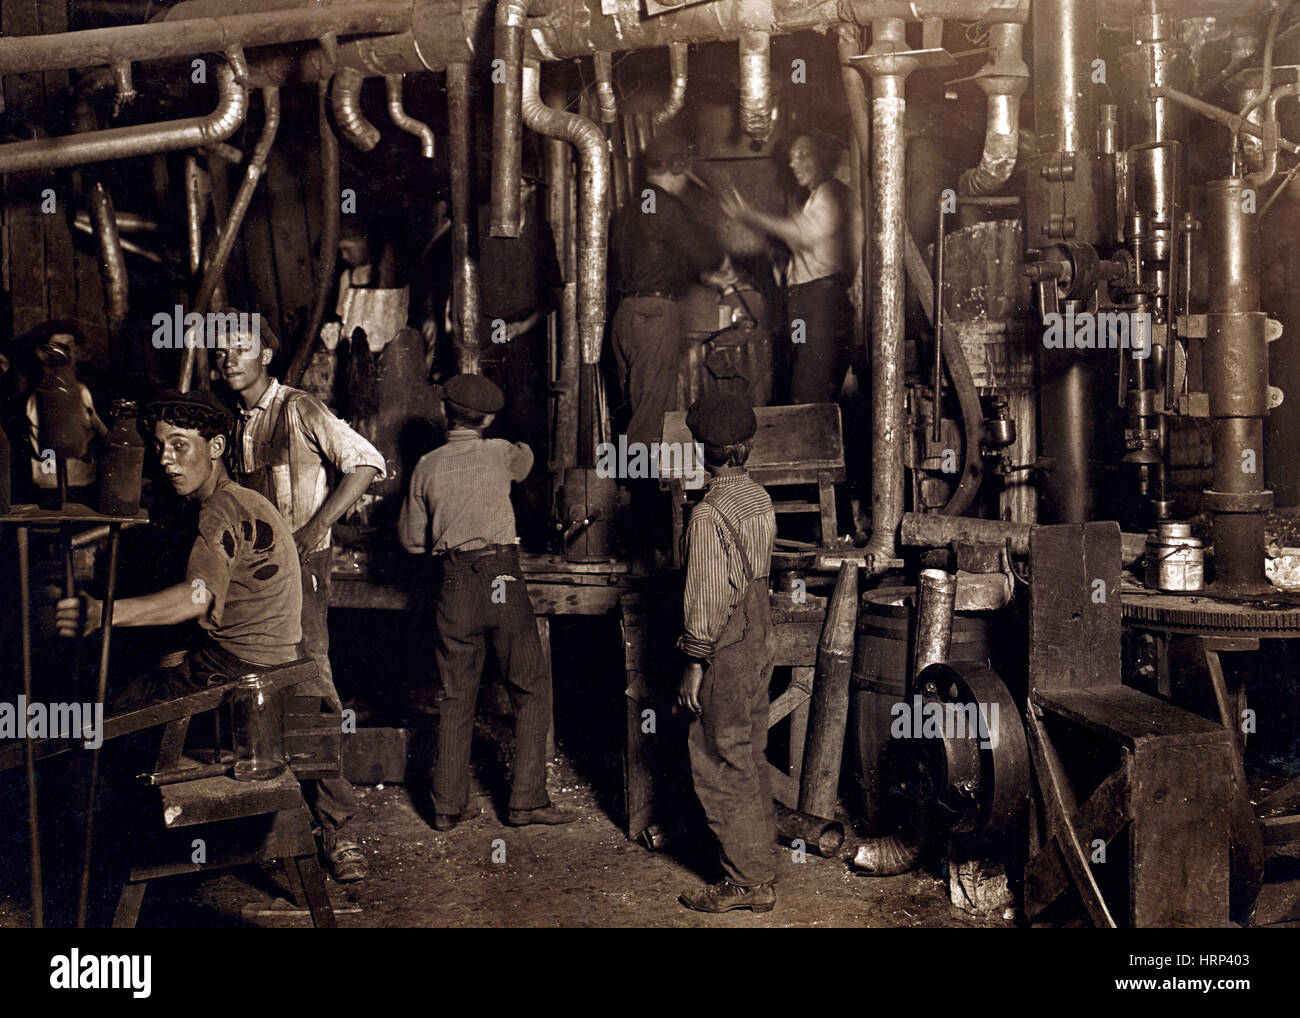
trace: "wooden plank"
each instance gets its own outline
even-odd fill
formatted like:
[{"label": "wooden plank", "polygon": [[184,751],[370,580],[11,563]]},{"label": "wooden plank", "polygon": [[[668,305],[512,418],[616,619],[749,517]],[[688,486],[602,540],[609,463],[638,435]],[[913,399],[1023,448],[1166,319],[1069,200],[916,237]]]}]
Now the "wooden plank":
[{"label": "wooden plank", "polygon": [[[837,482],[844,478],[844,451],[839,407],[835,404],[812,404],[808,405],[754,408],[759,425],[746,467],[758,484],[777,486],[817,482],[822,474]],[[663,441],[689,450],[693,448],[693,438],[685,423],[685,411],[674,411],[665,415]],[[681,474],[660,471],[661,477],[670,478]],[[682,464],[682,473],[688,473],[692,464]]]},{"label": "wooden plank", "polygon": [[[1108,845],[1130,820],[1127,770],[1121,769],[1109,774],[1070,818],[1070,823],[1082,842],[1090,846],[1099,839]],[[1069,887],[1070,877],[1058,837],[1054,834],[1024,869],[1026,912],[1032,918],[1052,904]]]},{"label": "wooden plank", "polygon": [[169,828],[184,827],[292,809],[301,801],[300,786],[293,773],[287,769],[275,778],[259,781],[237,781],[230,777],[220,776],[163,786],[159,790],[162,797],[164,825]]},{"label": "wooden plank", "polygon": [[[316,146],[312,145],[310,157],[305,151],[297,151],[298,165],[294,166],[293,147],[287,138],[274,147],[269,157],[265,182],[265,197],[268,209],[273,263],[283,311],[292,311],[302,306],[310,307],[314,292],[312,250],[318,235],[309,233],[304,198],[305,176],[316,163]],[[312,111],[311,123],[315,123],[314,96],[310,104]],[[290,337],[281,337],[288,343]]]},{"label": "wooden plank", "polygon": [[1130,923],[1137,928],[1164,928],[1174,926],[1227,926],[1229,918],[1230,861],[1229,856],[1229,809],[1232,792],[1229,734],[1221,730],[1218,749],[1169,739],[1142,743],[1129,758],[1129,780],[1134,821],[1130,828]]},{"label": "wooden plank", "polygon": [[1035,704],[1102,737],[1131,749],[1142,743],[1153,739],[1174,738],[1191,741],[1197,744],[1219,745],[1225,732],[1221,726],[1130,687],[1108,687],[1035,692],[1033,699]]},{"label": "wooden plank", "polygon": [[775,624],[772,630],[774,642],[774,663],[776,667],[789,666],[805,667],[815,665],[817,657],[817,645],[820,638],[823,622],[818,620],[800,622]]},{"label": "wooden plank", "polygon": [[1073,795],[1069,788],[1061,761],[1032,705],[1026,713],[1026,732],[1034,761],[1037,780],[1047,814],[1049,834],[1056,837],[1065,863],[1095,926],[1114,929],[1116,924],[1102,896],[1077,833],[1069,823],[1074,811]]},{"label": "wooden plank", "polygon": [[1032,572],[1030,584],[1030,691],[1120,685],[1121,679],[1122,606],[1120,593],[1121,541],[1118,523],[1104,522],[1087,524],[1035,527],[1030,536]]}]

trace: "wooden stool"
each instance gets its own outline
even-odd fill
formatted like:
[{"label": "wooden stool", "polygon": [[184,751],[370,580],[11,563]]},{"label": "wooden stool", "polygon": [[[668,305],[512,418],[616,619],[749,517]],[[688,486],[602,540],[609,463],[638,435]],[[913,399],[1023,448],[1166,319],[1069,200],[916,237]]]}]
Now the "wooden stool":
[{"label": "wooden stool", "polygon": [[[336,928],[337,922],[329,900],[299,780],[338,775],[341,752],[341,720],[320,697],[295,695],[290,688],[316,676],[316,666],[310,658],[258,671],[284,693],[285,747],[291,766],[274,779],[247,782],[220,775],[164,785],[160,787],[163,829],[142,840],[118,903],[113,927],[135,927],[148,882],[170,876],[253,864],[282,862],[295,903],[308,909],[316,928]],[[220,705],[216,692],[233,688],[234,682],[195,693],[195,711],[176,717],[187,705],[170,702],[156,768],[160,772],[201,764],[183,753],[192,716]]]}]

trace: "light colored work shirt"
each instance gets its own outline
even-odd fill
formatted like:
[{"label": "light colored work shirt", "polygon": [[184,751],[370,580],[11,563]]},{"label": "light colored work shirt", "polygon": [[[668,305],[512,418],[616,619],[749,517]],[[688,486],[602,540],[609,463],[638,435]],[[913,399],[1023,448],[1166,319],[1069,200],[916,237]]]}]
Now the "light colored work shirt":
[{"label": "light colored work shirt", "polygon": [[448,433],[446,443],[423,456],[415,468],[399,522],[399,541],[408,553],[418,554],[476,550],[489,546],[517,543],[515,520],[510,498],[510,483],[524,481],[533,467],[534,455],[528,445],[497,439],[484,439],[474,430],[456,428]]},{"label": "light colored work shirt", "polygon": [[[316,397],[273,380],[253,408],[240,408],[230,455],[232,475],[241,483],[260,493],[276,506],[294,533],[314,517],[331,493],[330,468],[343,475],[364,467],[374,467],[382,478],[386,469],[386,460],[373,445],[335,415]],[[282,411],[284,415],[284,448],[275,450],[275,427]],[[311,553],[331,546],[329,529]]]},{"label": "light colored work shirt", "polygon": [[830,178],[817,185],[801,208],[790,218],[798,232],[798,240],[791,245],[792,257],[788,277],[788,285],[799,285],[837,274],[853,275],[861,246],[861,221],[849,188],[836,178]]}]

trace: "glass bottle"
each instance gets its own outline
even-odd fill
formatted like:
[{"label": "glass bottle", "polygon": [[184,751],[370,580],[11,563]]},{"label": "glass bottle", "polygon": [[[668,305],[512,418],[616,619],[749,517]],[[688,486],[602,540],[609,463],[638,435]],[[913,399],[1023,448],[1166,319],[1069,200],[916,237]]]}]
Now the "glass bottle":
[{"label": "glass bottle", "polygon": [[92,429],[83,404],[73,362],[65,350],[57,344],[49,343],[42,348],[45,375],[35,391],[38,425],[38,440],[41,451],[51,450],[60,458],[81,458],[85,456],[92,433]]},{"label": "glass bottle", "polygon": [[107,438],[99,474],[98,507],[100,512],[109,515],[134,516],[139,510],[140,504],[145,447],[137,426],[137,403],[129,400],[115,400],[112,407],[114,422]]},{"label": "glass bottle", "polygon": [[271,681],[254,672],[241,676],[231,696],[232,737],[235,755],[234,778],[242,781],[265,780],[276,777],[285,771],[282,720],[279,695]]}]

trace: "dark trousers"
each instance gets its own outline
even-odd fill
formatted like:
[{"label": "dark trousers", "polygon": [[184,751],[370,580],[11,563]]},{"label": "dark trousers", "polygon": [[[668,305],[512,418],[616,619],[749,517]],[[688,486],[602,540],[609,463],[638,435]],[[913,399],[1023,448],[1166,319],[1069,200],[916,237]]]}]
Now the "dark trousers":
[{"label": "dark trousers", "polygon": [[[302,593],[302,652],[313,659],[317,666],[317,677],[294,688],[294,694],[306,696],[321,696],[341,713],[342,705],[333,682],[329,654],[328,611],[330,595],[332,548],[328,548],[304,557],[301,567]],[[350,782],[341,777],[311,780],[302,783],[304,798],[320,826],[328,831],[338,831],[355,815],[357,808],[356,793]]]},{"label": "dark trousers", "polygon": [[477,698],[485,660],[487,643],[490,639],[515,713],[515,747],[510,809],[534,809],[550,804],[546,788],[546,742],[552,714],[551,682],[515,545],[465,554],[452,553],[443,561],[436,605],[437,644],[436,656],[442,687],[439,698],[438,758],[434,768],[433,795],[436,813],[457,814],[465,811],[469,792],[471,743]]},{"label": "dark trousers", "polygon": [[853,336],[853,307],[848,297],[848,277],[836,275],[789,287],[787,291],[787,310],[793,339],[796,322],[803,322],[803,341],[790,343],[791,367],[789,400],[791,404],[836,402],[849,365]]},{"label": "dark trousers", "polygon": [[718,641],[716,652],[705,672],[700,694],[701,714],[690,726],[688,742],[694,786],[710,827],[720,844],[722,868],[727,879],[740,886],[751,886],[774,880],[775,819],[765,754],[769,705],[769,684],[773,666],[770,609],[766,577],[753,580]]},{"label": "dark trousers", "polygon": [[683,355],[683,332],[680,306],[673,299],[654,297],[625,297],[619,305],[613,323],[612,342],[617,361],[622,399],[630,405],[631,417],[626,430],[628,444],[639,442],[647,446],[662,439],[664,413],[676,408],[678,375]]}]

